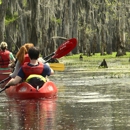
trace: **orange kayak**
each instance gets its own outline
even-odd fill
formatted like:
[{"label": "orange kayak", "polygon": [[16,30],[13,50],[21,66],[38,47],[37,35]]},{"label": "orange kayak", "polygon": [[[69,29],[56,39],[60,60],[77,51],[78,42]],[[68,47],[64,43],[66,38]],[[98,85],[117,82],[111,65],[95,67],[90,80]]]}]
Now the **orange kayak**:
[{"label": "orange kayak", "polygon": [[26,82],[23,82],[19,84],[14,86],[10,86],[9,88],[5,90],[6,95],[10,98],[19,99],[34,99],[49,98],[56,98],[57,94],[57,90],[58,92],[56,85],[51,81],[47,81],[49,82],[44,83],[42,87],[38,89],[34,88],[33,86]]}]

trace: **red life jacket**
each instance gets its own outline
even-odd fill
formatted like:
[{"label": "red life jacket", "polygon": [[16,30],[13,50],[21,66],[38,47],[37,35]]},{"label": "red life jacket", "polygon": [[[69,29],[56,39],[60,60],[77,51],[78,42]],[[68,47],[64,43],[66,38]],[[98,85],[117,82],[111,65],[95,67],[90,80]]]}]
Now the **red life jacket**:
[{"label": "red life jacket", "polygon": [[23,71],[25,75],[25,80],[29,75],[33,74],[36,74],[41,75],[43,71],[44,67],[43,68],[43,63],[38,62],[40,63],[36,66],[30,66],[29,67],[28,62],[24,63],[24,65],[22,67]]},{"label": "red life jacket", "polygon": [[22,65],[26,62],[30,62],[30,59],[28,54],[25,54],[23,63],[20,65]]},{"label": "red life jacket", "polygon": [[10,63],[10,56],[9,58],[10,52],[7,50],[4,51],[0,50],[0,68],[8,68],[8,64]]}]

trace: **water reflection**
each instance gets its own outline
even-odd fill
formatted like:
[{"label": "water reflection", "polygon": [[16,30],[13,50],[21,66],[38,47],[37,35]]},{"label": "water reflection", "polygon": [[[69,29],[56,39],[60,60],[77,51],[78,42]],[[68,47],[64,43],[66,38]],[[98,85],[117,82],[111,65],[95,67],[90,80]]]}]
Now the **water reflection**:
[{"label": "water reflection", "polygon": [[[5,108],[4,108],[6,111],[6,115],[7,113],[5,120],[6,124],[0,123],[3,130],[38,130],[54,130],[55,122],[55,118],[56,104],[54,99],[49,99],[47,100],[18,100],[20,101],[12,100],[8,101],[8,102]],[[1,115],[0,119],[2,117]]]},{"label": "water reflection", "polygon": [[57,83],[59,92],[58,93],[58,107],[60,110],[60,117],[56,116],[59,123],[58,125],[60,126],[61,130],[123,130],[130,129],[130,113],[129,109],[130,105],[130,95],[129,78],[116,78],[94,77],[89,77],[85,75],[80,74],[80,76],[75,74],[73,78],[71,75],[66,75],[65,80],[64,77],[63,77],[58,80],[57,78]]},{"label": "water reflection", "polygon": [[124,84],[110,84],[108,85],[104,85],[90,86],[74,86],[60,87],[59,90],[58,101],[60,105],[61,109],[60,111],[62,111],[61,113],[62,117],[59,122],[62,127],[62,129],[66,130],[125,130],[129,128],[130,114],[129,108],[130,104],[129,94],[128,94],[130,89],[124,86]]},{"label": "water reflection", "polygon": [[129,111],[130,105],[130,87],[129,78],[119,78],[91,77],[87,77],[87,75],[79,74],[74,76],[76,77],[71,77],[70,73],[65,75],[60,73],[49,79],[55,82],[58,88],[58,96],[56,100],[25,100],[21,101],[7,100],[7,99],[3,92],[0,99],[0,130],[129,130],[130,128],[130,109]]}]

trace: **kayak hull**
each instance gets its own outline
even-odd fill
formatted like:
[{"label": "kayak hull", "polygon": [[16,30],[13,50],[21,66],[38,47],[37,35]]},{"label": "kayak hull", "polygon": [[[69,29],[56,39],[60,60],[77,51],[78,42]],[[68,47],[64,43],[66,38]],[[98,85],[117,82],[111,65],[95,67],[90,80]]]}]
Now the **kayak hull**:
[{"label": "kayak hull", "polygon": [[11,72],[10,70],[0,70],[0,81],[3,80],[8,77]]},{"label": "kayak hull", "polygon": [[19,84],[14,86],[10,86],[9,88],[5,90],[5,92],[7,96],[7,97],[17,99],[35,99],[50,98],[56,98],[57,94],[57,90],[58,92],[56,85],[51,81],[46,82],[39,90],[38,88],[38,90],[32,86],[28,83],[27,82],[23,82]]}]

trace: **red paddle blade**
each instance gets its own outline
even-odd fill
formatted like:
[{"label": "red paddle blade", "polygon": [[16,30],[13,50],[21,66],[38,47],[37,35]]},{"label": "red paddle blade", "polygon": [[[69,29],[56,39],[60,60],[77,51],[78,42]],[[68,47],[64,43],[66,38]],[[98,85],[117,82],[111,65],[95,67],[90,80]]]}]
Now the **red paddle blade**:
[{"label": "red paddle blade", "polygon": [[59,47],[52,58],[60,58],[66,55],[76,47],[77,43],[77,39],[75,38],[71,38],[73,39],[70,39],[65,42],[59,46]]}]

